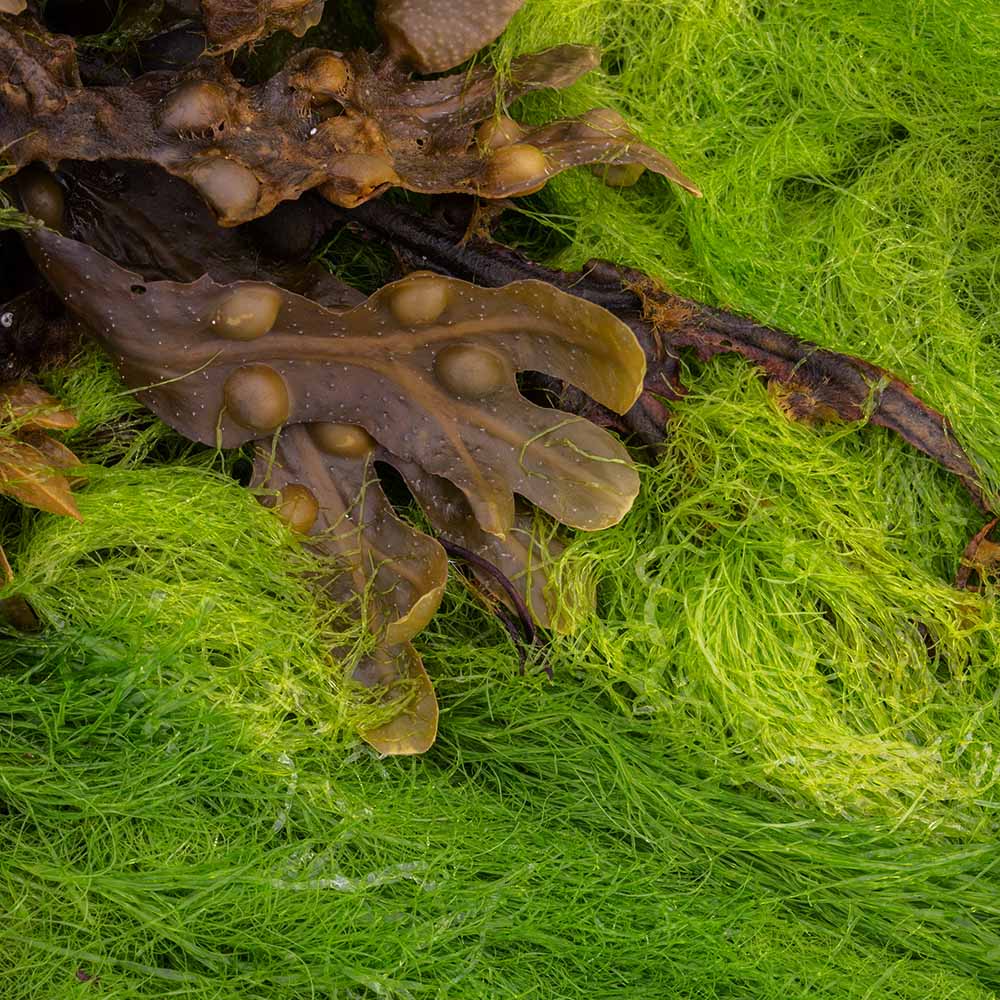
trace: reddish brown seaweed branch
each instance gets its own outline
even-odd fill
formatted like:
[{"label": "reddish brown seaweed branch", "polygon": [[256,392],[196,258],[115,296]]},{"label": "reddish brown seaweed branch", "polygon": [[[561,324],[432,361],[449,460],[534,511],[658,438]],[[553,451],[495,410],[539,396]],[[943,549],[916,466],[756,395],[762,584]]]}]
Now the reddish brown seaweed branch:
[{"label": "reddish brown seaweed branch", "polygon": [[186,14],[200,13],[205,26],[208,41],[214,52],[226,52],[269,35],[279,30],[286,30],[299,37],[320,21],[324,7],[324,0],[234,0],[170,0],[170,6]]}]

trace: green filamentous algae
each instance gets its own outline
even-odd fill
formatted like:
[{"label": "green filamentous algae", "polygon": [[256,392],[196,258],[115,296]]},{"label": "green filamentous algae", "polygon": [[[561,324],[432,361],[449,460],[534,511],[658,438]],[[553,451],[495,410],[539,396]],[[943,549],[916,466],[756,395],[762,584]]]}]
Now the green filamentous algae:
[{"label": "green filamentous algae", "polygon": [[[751,367],[731,357],[685,371],[691,395],[673,406],[667,453],[621,526],[573,540],[557,578],[561,594],[595,590],[597,612],[546,650],[554,684],[532,663],[525,678],[505,632],[454,578],[444,608],[418,642],[442,704],[441,739],[425,758],[380,760],[354,735],[360,717],[328,652],[364,642],[317,606],[302,578],[306,563],[287,531],[231,478],[233,458],[186,445],[140,411],[98,359],[90,356],[49,383],[82,417],[67,443],[95,467],[78,498],[83,524],[4,507],[3,539],[24,593],[50,628],[0,645],[0,997],[287,999],[543,998],[989,998],[1000,983],[998,618],[993,594],[960,593],[951,586],[965,542],[983,523],[957,482],[882,430],[849,426],[809,427],[788,423]],[[614,106],[706,192],[698,202],[648,174],[634,188],[609,189],[587,171],[570,171],[524,202],[506,228],[554,266],[576,267],[595,255],[647,270],[678,292],[733,309],[896,371],[946,417],[997,488],[1000,436],[1000,192],[994,163],[1000,142],[1000,12],[980,3],[719,2],[652,0],[530,0],[486,57],[503,67],[517,53],[571,41],[601,46],[603,68],[565,93],[536,95],[515,110],[528,120]]]}]

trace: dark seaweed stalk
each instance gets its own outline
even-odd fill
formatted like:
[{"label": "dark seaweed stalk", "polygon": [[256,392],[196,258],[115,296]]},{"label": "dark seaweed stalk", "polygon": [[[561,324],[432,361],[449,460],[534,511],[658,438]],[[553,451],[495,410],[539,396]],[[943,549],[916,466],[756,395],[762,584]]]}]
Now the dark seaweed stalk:
[{"label": "dark seaweed stalk", "polygon": [[[439,536],[438,540],[450,557],[465,562],[490,576],[501,587],[515,609],[516,619],[508,613],[505,608],[498,606],[495,610],[498,617],[507,629],[517,649],[520,662],[520,672],[524,674],[526,658],[526,648],[535,645],[538,640],[538,634],[527,606],[525,602],[511,581],[494,565],[473,551]],[[552,677],[551,668],[546,667],[546,672]],[[517,635],[517,625],[520,625],[521,635]]]}]

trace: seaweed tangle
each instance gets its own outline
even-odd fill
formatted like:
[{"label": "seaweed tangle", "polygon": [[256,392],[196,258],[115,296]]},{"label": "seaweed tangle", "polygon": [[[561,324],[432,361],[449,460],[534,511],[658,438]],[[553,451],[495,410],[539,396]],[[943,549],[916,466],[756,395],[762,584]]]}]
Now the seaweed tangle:
[{"label": "seaweed tangle", "polygon": [[[664,438],[668,401],[681,399],[680,352],[741,354],[763,367],[789,417],[867,421],[889,427],[958,476],[985,510],[981,479],[943,420],[888,371],[672,294],[638,271],[595,260],[577,275],[548,270],[484,236],[430,215],[379,198],[392,188],[490,201],[494,218],[505,199],[534,192],[563,170],[588,164],[609,186],[628,187],[649,169],[696,197],[700,191],[662,154],[642,144],[617,111],[600,107],[575,118],[528,127],[508,114],[513,100],[536,89],[565,87],[598,64],[595,50],[569,44],[518,58],[502,76],[484,63],[462,64],[498,35],[521,4],[383,0],[376,7],[379,48],[344,52],[301,43],[263,83],[245,82],[240,49],[282,29],[297,37],[336,19],[335,7],[315,0],[230,4],[171,0],[143,5],[135,24],[152,33],[131,65],[80,52],[72,36],[49,31],[36,4],[6,5],[0,17],[0,148],[18,203],[17,228],[36,270],[2,287],[17,372],[63,354],[74,323],[105,349],[131,392],[176,432],[207,447],[251,449],[253,490],[322,560],[315,587],[364,621],[374,640],[351,674],[386,704],[386,721],[361,733],[380,752],[422,753],[437,736],[437,702],[413,640],[439,608],[451,557],[463,561],[485,600],[530,645],[536,628],[568,630],[570,621],[551,591],[549,573],[563,542],[539,529],[531,504],[565,526],[591,532],[618,523],[640,489],[633,459],[613,430],[653,453]],[[409,273],[366,296],[309,259],[324,233],[345,223],[393,246]],[[402,516],[384,473],[392,467],[426,520],[426,532]],[[54,441],[18,439],[10,449],[35,449],[58,468]],[[35,476],[72,513],[60,473]]]}]

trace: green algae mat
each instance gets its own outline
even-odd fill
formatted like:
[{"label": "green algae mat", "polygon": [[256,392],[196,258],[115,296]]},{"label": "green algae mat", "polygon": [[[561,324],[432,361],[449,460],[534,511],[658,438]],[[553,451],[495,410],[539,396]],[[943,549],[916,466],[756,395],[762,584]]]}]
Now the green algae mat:
[{"label": "green algae mat", "polygon": [[[985,521],[956,481],[883,429],[788,422],[756,371],[732,357],[688,366],[661,463],[642,468],[639,500],[618,527],[573,539],[557,574],[558,589],[580,619],[575,634],[556,638],[523,676],[509,636],[453,576],[442,610],[416,641],[442,703],[439,742],[423,757],[382,758],[357,738],[358,713],[328,655],[358,640],[319,610],[301,572],[309,563],[283,526],[232,480],[232,459],[185,443],[143,413],[96,354],[48,381],[81,419],[64,440],[92,465],[78,523],[7,507],[2,535],[22,593],[50,626],[36,636],[4,637],[0,653],[0,996],[15,998],[751,998],[988,998],[1000,985],[1000,719],[1000,619],[994,594],[954,588],[963,547]],[[689,2],[682,0],[530,0],[486,57],[502,68],[517,54],[568,41],[600,45],[603,68],[561,94],[532,95],[518,110],[538,121],[604,104],[620,109],[652,147],[668,151],[705,194],[695,201],[648,174],[632,189],[608,189],[586,171],[570,171],[524,202],[505,233],[552,267],[576,268],[595,255],[645,270],[679,293],[734,310],[897,372],[946,417],[995,490],[1000,483],[1000,249],[1000,12],[975,2]],[[596,593],[593,615],[574,597]]]}]

